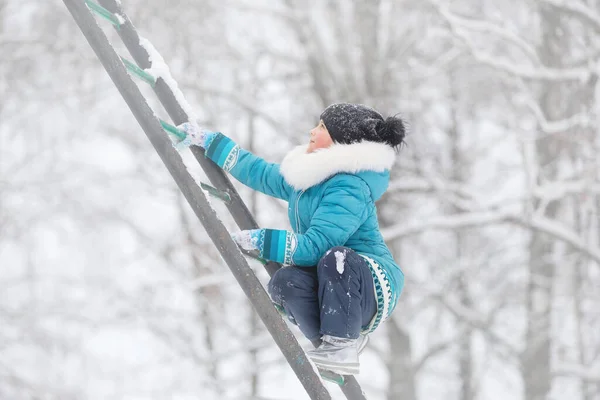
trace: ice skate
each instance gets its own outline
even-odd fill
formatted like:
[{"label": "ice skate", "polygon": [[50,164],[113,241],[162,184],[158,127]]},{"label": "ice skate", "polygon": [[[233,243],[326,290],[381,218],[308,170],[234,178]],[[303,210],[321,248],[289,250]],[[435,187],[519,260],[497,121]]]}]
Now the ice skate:
[{"label": "ice skate", "polygon": [[358,351],[359,339],[352,339],[335,337],[328,335],[324,335],[321,344],[318,348],[307,352],[308,357],[313,361],[318,368],[344,375],[354,375],[359,373],[359,366]]}]

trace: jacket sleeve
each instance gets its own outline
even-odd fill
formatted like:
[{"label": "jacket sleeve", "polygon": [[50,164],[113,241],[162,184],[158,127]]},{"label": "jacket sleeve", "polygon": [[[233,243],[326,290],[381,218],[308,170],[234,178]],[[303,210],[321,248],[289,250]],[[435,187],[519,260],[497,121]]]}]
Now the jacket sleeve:
[{"label": "jacket sleeve", "polygon": [[258,243],[258,249],[262,258],[286,264],[291,264],[301,266],[315,266],[326,251],[336,246],[343,246],[365,221],[368,211],[367,205],[370,198],[369,190],[365,182],[357,177],[353,179],[339,180],[332,183],[325,189],[324,194],[312,219],[308,230],[303,234],[296,234],[292,232],[283,230],[262,229],[261,237]]},{"label": "jacket sleeve", "polygon": [[226,136],[220,133],[216,133],[209,140],[206,146],[205,155],[243,184],[253,189],[268,195],[274,197],[287,201],[290,195],[293,190],[280,173],[279,164],[269,163],[263,159],[241,148],[232,140]]}]

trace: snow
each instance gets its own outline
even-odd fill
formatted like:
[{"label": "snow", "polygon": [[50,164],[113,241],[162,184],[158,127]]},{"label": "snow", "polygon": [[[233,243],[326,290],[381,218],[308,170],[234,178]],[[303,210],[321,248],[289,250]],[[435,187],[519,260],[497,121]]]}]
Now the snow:
[{"label": "snow", "polygon": [[[319,93],[306,83],[307,59],[325,53],[342,57],[313,58],[331,83],[328,93],[336,97],[336,81],[349,84],[340,90],[368,103],[363,60],[373,60],[374,81],[381,82],[380,67],[390,66],[384,84],[409,89],[381,101],[386,113],[410,112],[415,122],[409,146],[400,153],[387,200],[379,207],[391,248],[406,273],[406,290],[390,323],[409,337],[396,337],[389,323],[373,334],[371,350],[361,356],[360,382],[369,400],[396,398],[391,389],[407,382],[407,399],[460,398],[459,346],[466,334],[472,337],[473,381],[480,399],[522,399],[525,382],[518,355],[527,347],[527,300],[532,294],[528,281],[552,291],[552,303],[550,332],[553,348],[550,376],[543,380],[554,388],[546,398],[582,400],[584,382],[600,383],[600,365],[593,357],[598,346],[598,204],[598,120],[600,84],[592,80],[578,87],[577,72],[600,67],[595,52],[585,44],[598,40],[596,11],[582,1],[545,0],[561,18],[555,33],[563,32],[564,63],[546,65],[530,56],[542,48],[536,4],[525,2],[454,2],[440,15],[434,10],[405,10],[384,1],[389,15],[375,33],[385,43],[420,34],[415,52],[408,41],[402,57],[363,53],[356,39],[364,19],[351,15],[353,3],[335,2],[341,13],[329,12],[328,5],[293,3],[285,20],[257,11],[251,17],[230,2],[198,23],[196,14],[174,4],[168,21],[139,2],[127,3],[129,14],[152,42],[140,41],[149,53],[148,70],[163,78],[188,112],[192,112],[172,78],[172,74],[192,105],[201,100],[203,117],[224,132],[234,132],[241,145],[252,141],[256,154],[277,162],[310,128],[308,124],[320,111]],[[6,2],[0,41],[8,50],[0,62],[0,92],[7,100],[0,105],[0,329],[9,375],[0,372],[1,398],[163,399],[307,399],[306,392],[260,320],[254,324],[252,307],[208,237],[112,84],[95,57],[76,57],[92,51],[66,12],[58,14],[61,30],[38,24],[48,8],[44,2]],[[238,185],[262,226],[289,227],[285,204]],[[559,268],[553,278],[528,273],[532,255],[531,236],[542,232],[549,249],[544,260]],[[550,109],[539,101],[540,79],[573,80],[559,89],[573,107]],[[328,21],[299,43],[290,21],[303,21],[308,32],[314,27],[311,12]],[[455,176],[449,128],[456,113],[461,177]],[[189,150],[180,154],[196,182],[206,179]],[[235,225],[223,204],[202,192],[229,228]],[[396,383],[389,365],[405,365],[416,373]],[[279,2],[260,0],[246,6],[282,13]],[[545,140],[557,153],[554,160],[539,159]],[[343,399],[340,389],[327,382],[333,400]],[[401,31],[392,29],[399,13],[407,18]],[[544,212],[552,202],[559,202],[558,216]],[[461,281],[471,301],[466,303],[456,289]],[[256,262],[258,276],[266,286],[268,275]],[[296,337],[309,347],[298,328],[287,321]],[[455,78],[455,99],[449,101],[452,74]],[[257,377],[258,389],[251,394],[251,379]],[[339,315],[339,310],[326,307],[321,311]],[[73,68],[72,58],[81,60],[80,68]],[[331,256],[331,272],[339,265]],[[156,107],[158,117],[164,117],[164,109]]]},{"label": "snow", "polygon": [[[72,148],[65,149],[64,153],[64,157],[74,161],[80,160],[88,165],[95,166],[101,168],[107,172],[117,174],[124,174],[129,173],[135,170],[135,165],[132,158],[132,151],[121,141],[115,138],[95,137],[85,140],[80,140],[74,141]],[[102,147],[106,150],[103,152],[98,152],[98,147]]]},{"label": "snow", "polygon": [[114,15],[117,19],[119,23],[120,25],[121,23],[121,25],[125,23],[125,19],[121,14],[115,13]]},{"label": "snow", "polygon": [[162,78],[173,93],[176,99],[187,115],[189,121],[196,121],[197,119],[196,115],[189,103],[187,102],[176,81],[172,76],[169,68],[159,52],[156,49],[149,40],[140,36],[140,45],[145,48],[148,53],[151,67],[144,70],[156,78]]},{"label": "snow", "polygon": [[600,368],[592,368],[577,364],[562,363],[557,366],[554,372],[557,375],[570,376],[574,376],[579,377],[585,381],[590,382],[600,383]]},{"label": "snow", "polygon": [[561,181],[546,183],[533,189],[533,194],[541,199],[548,201],[552,201],[557,200],[569,194],[584,194],[582,193],[600,194],[600,185],[590,180],[580,179],[582,180],[565,181]]},{"label": "snow", "polygon": [[343,274],[344,270],[344,265],[345,261],[346,253],[345,251],[337,251],[334,253],[336,260],[336,268],[339,274]]},{"label": "snow", "polygon": [[198,289],[210,286],[222,284],[232,280],[233,276],[229,273],[225,274],[214,274],[201,277],[193,280],[187,284],[191,290],[198,290]]}]

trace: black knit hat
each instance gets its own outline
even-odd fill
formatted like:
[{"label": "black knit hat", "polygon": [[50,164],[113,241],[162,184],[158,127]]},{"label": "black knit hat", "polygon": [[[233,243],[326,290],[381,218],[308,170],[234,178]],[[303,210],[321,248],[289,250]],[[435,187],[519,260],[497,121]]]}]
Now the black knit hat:
[{"label": "black knit hat", "polygon": [[359,104],[339,103],[328,106],[322,113],[320,118],[324,123],[334,143],[349,144],[359,142],[364,140],[368,141],[384,143],[396,148],[403,143],[405,135],[405,127],[404,123],[400,118],[394,117],[383,118],[381,114],[369,107]]}]

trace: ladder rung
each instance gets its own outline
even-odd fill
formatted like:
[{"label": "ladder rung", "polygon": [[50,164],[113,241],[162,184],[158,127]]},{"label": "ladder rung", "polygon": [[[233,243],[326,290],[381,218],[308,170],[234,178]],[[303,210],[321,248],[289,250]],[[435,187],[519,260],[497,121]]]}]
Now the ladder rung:
[{"label": "ladder rung", "polygon": [[154,87],[156,83],[156,79],[155,77],[139,67],[134,63],[130,61],[123,57],[120,57],[126,67],[130,72]]},{"label": "ladder rung", "polygon": [[227,203],[231,201],[231,198],[229,194],[214,187],[209,185],[202,182],[200,182],[200,186],[205,190],[211,195]]},{"label": "ladder rung", "polygon": [[254,251],[246,250],[240,247],[240,251],[245,255],[259,262],[264,265],[268,262],[267,261],[260,257],[257,251]]},{"label": "ladder rung", "polygon": [[85,2],[90,9],[91,10],[98,15],[102,17],[114,25],[118,28],[122,25],[123,21],[124,22],[122,18],[112,13],[100,5],[90,0],[85,0]]},{"label": "ladder rung", "polygon": [[178,138],[178,139],[182,140],[186,138],[186,134],[180,131],[174,126],[162,120],[160,120],[160,122],[162,126],[167,132],[172,134]]}]

